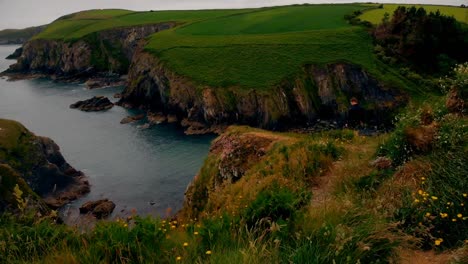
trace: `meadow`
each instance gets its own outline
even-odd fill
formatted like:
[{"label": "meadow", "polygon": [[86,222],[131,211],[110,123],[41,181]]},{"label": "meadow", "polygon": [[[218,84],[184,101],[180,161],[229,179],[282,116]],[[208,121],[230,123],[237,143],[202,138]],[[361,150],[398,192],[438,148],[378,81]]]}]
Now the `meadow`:
[{"label": "meadow", "polygon": [[393,4],[384,4],[382,9],[374,9],[364,12],[365,13],[358,17],[363,20],[368,21],[374,24],[379,24],[384,16],[385,12],[391,16],[398,6],[412,7],[410,6],[422,7],[429,12],[437,12],[438,10],[445,15],[452,16],[459,21],[464,23],[468,23],[468,9],[459,7],[451,6],[424,5],[415,5]]}]

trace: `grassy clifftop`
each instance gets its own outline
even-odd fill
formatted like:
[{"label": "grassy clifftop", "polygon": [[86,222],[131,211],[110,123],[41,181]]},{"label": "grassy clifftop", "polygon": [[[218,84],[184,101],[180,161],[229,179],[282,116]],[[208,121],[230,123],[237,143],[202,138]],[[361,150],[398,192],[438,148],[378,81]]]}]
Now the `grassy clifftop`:
[{"label": "grassy clifftop", "polygon": [[303,65],[308,64],[322,65],[335,62],[347,62],[362,66],[378,79],[399,87],[407,87],[399,75],[375,59],[372,53],[372,41],[363,28],[349,25],[343,17],[352,12],[369,8],[361,5],[305,5],[255,9],[235,10],[136,12],[121,10],[94,10],[68,15],[57,20],[40,34],[36,35],[34,39],[59,39],[70,41],[81,38],[93,32],[119,27],[171,21],[178,22],[183,25],[171,30],[152,35],[145,49],[155,55],[177,74],[187,77],[202,86],[207,85],[213,87],[236,87],[260,89],[267,89],[301,72]]},{"label": "grassy clifftop", "polygon": [[[200,86],[266,89],[300,73],[305,64],[322,65],[337,62],[346,62],[362,66],[374,77],[392,86],[413,90],[417,89],[412,84],[404,80],[396,71],[377,60],[373,53],[372,39],[362,27],[349,25],[343,17],[357,11],[363,11],[376,6],[361,4],[346,4],[342,5],[307,5],[234,10],[165,11],[135,12],[124,10],[94,10],[81,12],[65,16],[55,21],[34,39],[57,39],[72,41],[83,37],[91,33],[108,29],[122,27],[170,21],[180,23],[179,27],[155,34],[149,40],[146,50],[156,55],[173,71],[192,80]],[[380,19],[382,9],[365,12],[364,19]],[[450,8],[440,7],[441,12],[449,14],[457,14],[457,18],[464,19],[458,15],[460,8]]]}]

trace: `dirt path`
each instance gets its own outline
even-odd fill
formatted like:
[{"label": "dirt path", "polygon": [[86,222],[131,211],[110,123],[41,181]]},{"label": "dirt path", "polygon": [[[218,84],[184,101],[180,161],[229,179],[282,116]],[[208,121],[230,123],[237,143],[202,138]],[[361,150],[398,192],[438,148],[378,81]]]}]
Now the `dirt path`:
[{"label": "dirt path", "polygon": [[341,181],[348,180],[351,178],[356,178],[367,174],[371,172],[372,168],[369,164],[373,157],[376,147],[377,141],[373,138],[357,136],[356,142],[344,144],[345,152],[343,156],[340,160],[334,162],[329,170],[321,176],[315,179],[312,189],[312,198],[311,202],[312,206],[319,206],[331,199],[333,199],[333,190]]}]

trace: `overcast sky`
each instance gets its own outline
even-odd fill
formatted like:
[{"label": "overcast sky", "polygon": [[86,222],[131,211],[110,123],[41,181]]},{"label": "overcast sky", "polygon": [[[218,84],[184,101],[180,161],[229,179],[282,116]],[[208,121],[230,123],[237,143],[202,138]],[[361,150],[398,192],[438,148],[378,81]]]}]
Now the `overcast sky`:
[{"label": "overcast sky", "polygon": [[[319,3],[332,2],[336,3],[351,2],[366,2],[371,0],[269,0],[0,0],[0,29],[11,28],[21,28],[46,24],[63,15],[82,10],[104,8],[120,8],[134,10],[168,10],[191,9],[241,8],[250,7],[256,7],[293,4],[298,3]],[[421,3],[455,5],[468,4],[468,0],[381,0],[378,2]]]}]

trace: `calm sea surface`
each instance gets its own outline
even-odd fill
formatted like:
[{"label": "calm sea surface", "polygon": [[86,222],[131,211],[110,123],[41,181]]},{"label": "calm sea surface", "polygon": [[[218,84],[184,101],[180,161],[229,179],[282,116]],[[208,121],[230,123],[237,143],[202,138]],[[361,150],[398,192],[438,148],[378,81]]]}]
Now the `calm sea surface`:
[{"label": "calm sea surface", "polygon": [[[92,186],[90,194],[64,208],[61,213],[67,218],[67,222],[72,223],[76,220],[77,207],[86,201],[109,197],[117,205],[113,216],[124,216],[134,209],[140,214],[148,214],[165,216],[168,208],[174,213],[182,206],[184,191],[201,166],[208,152],[212,136],[185,136],[182,131],[170,125],[162,125],[143,130],[138,128],[143,122],[123,125],[119,123],[122,118],[132,113],[125,109],[115,106],[107,112],[85,112],[69,109],[69,105],[79,100],[88,99],[95,95],[106,95],[112,100],[113,93],[120,92],[123,88],[109,88],[88,90],[81,84],[61,84],[46,80],[26,80],[10,82],[0,78],[0,118],[14,119],[22,123],[29,129],[38,135],[50,137],[61,147],[61,152],[69,163],[77,169],[85,172]],[[14,51],[17,46],[0,46],[0,71],[4,70],[15,61],[3,59]]]}]

